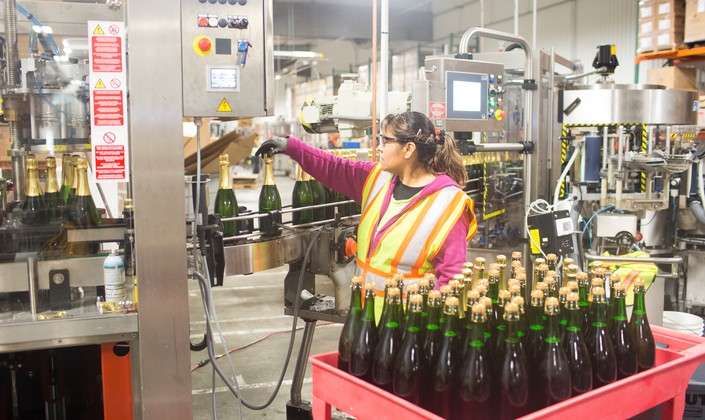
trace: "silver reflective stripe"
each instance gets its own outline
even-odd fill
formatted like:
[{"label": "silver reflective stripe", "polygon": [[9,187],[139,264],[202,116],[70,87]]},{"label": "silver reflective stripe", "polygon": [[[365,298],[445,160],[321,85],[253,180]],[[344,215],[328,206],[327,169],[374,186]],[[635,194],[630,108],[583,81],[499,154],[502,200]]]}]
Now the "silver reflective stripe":
[{"label": "silver reflective stripe", "polygon": [[392,176],[392,174],[384,171],[380,171],[380,173],[375,183],[372,187],[366,201],[364,204],[366,209],[370,205],[376,196],[379,192],[390,179]]},{"label": "silver reflective stripe", "polygon": [[[397,267],[399,272],[410,272],[413,268],[437,224],[445,222],[439,219],[456,196],[459,191],[457,187],[446,187],[440,190],[428,211],[414,233]],[[423,201],[418,205],[423,206]]]}]

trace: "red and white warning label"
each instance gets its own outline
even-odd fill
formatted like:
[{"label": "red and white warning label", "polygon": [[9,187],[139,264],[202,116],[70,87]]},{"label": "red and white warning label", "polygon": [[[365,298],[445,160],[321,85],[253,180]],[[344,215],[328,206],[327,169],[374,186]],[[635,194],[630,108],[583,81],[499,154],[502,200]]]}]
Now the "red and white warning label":
[{"label": "red and white warning label", "polygon": [[433,120],[446,120],[446,102],[438,102],[430,101],[429,112],[430,113],[429,118]]},{"label": "red and white warning label", "polygon": [[88,36],[90,40],[90,77],[91,119],[91,137],[94,165],[93,173],[97,182],[127,182],[129,177],[128,146],[128,131],[126,80],[126,64],[124,30],[124,22],[100,21],[88,21]]}]

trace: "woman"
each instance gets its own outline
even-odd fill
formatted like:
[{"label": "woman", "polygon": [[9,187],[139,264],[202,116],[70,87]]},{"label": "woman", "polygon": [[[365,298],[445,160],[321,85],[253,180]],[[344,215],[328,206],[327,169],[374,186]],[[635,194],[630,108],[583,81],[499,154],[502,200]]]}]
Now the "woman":
[{"label": "woman", "polygon": [[414,112],[386,116],[381,125],[382,133],[377,150],[380,154],[380,162],[355,162],[337,157],[310,146],[294,137],[268,139],[256,153],[285,153],[300,164],[303,169],[327,187],[340,192],[362,204],[362,213],[358,228],[358,269],[365,281],[374,281],[379,291],[383,291],[385,279],[396,273],[404,273],[406,284],[418,281],[425,273],[433,272],[438,279],[436,287],[446,284],[453,275],[460,273],[466,258],[466,243],[475,234],[476,228],[472,201],[459,186],[467,183],[467,172],[451,138],[442,131],[437,132],[432,122],[423,114]]}]

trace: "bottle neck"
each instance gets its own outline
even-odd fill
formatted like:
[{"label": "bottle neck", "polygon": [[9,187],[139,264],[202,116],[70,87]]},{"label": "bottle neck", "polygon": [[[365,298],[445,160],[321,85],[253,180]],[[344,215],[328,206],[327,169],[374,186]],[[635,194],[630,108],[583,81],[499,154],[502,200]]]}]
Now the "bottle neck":
[{"label": "bottle neck", "polygon": [[547,342],[552,341],[549,339],[558,340],[561,334],[560,331],[560,315],[556,314],[550,314],[552,315],[547,315],[547,319],[546,324],[547,325],[545,337]]},{"label": "bottle neck", "polygon": [[229,171],[229,166],[221,163],[219,173],[219,189],[223,190],[224,189],[232,189],[232,182],[230,178]]},{"label": "bottle neck", "polygon": [[89,186],[87,173],[87,169],[79,169],[78,180],[76,195],[79,196],[89,196],[91,195]]},{"label": "bottle neck", "polygon": [[582,280],[579,284],[579,302],[582,304],[587,304],[588,300],[588,287],[587,282],[583,281]]},{"label": "bottle neck", "polygon": [[74,158],[74,163],[73,163],[71,168],[72,176],[72,182],[71,186],[75,191],[78,187],[79,177],[79,171],[76,164],[76,158]]},{"label": "bottle neck", "polygon": [[458,310],[457,306],[454,310],[450,311],[446,310],[444,313],[445,320],[443,333],[445,337],[454,337],[457,335],[458,327]]},{"label": "bottle neck", "polygon": [[73,176],[72,166],[69,162],[69,158],[65,158],[63,159],[62,160],[62,186],[66,186],[70,188],[72,183],[72,174]]},{"label": "bottle neck", "polygon": [[519,332],[519,318],[518,314],[511,314],[504,320],[505,330],[505,343],[518,343],[519,341],[518,330]]},{"label": "bottle neck", "polygon": [[487,296],[491,298],[495,305],[498,301],[499,287],[499,283],[497,278],[491,277],[489,279],[489,284]]},{"label": "bottle neck", "polygon": [[441,309],[440,305],[433,304],[429,306],[428,311],[428,316],[426,328],[428,330],[432,330],[439,329],[440,325]]},{"label": "bottle neck", "polygon": [[646,320],[647,316],[645,302],[645,291],[643,287],[634,287],[634,304],[632,316],[632,321]]},{"label": "bottle neck", "polygon": [[301,167],[299,166],[297,174],[296,182],[302,182],[306,181],[306,177],[305,173]]},{"label": "bottle neck", "polygon": [[606,325],[607,304],[603,301],[594,301],[591,303],[593,316],[592,325],[595,327],[605,327]]},{"label": "bottle neck", "polygon": [[351,300],[350,307],[350,311],[356,310],[357,311],[362,311],[362,299],[361,294],[362,288],[360,284],[352,286]]},{"label": "bottle neck", "polygon": [[487,331],[487,322],[485,317],[481,314],[474,314],[472,321],[468,324],[471,326],[470,333],[468,339],[468,347],[484,347],[485,332]]},{"label": "bottle neck", "polygon": [[617,296],[614,298],[615,302],[615,306],[616,310],[614,315],[614,319],[618,321],[627,321],[628,319],[627,317],[626,304],[624,296]]},{"label": "bottle neck", "polygon": [[408,321],[406,329],[407,333],[413,333],[411,334],[407,334],[407,336],[415,334],[419,332],[420,330],[421,319],[421,315],[420,306],[412,305],[410,309]]},{"label": "bottle neck", "polygon": [[382,325],[387,328],[395,328],[399,327],[399,319],[398,315],[400,302],[398,298],[394,298],[389,300],[383,314]]},{"label": "bottle neck", "polygon": [[56,167],[47,167],[47,176],[46,193],[58,193],[59,189],[56,170]]},{"label": "bottle neck", "polygon": [[529,323],[532,330],[543,330],[543,317],[542,312],[543,304],[543,300],[541,300],[541,304],[536,306],[532,304],[530,312],[530,316]]},{"label": "bottle neck", "polygon": [[25,192],[27,197],[37,197],[41,196],[42,192],[39,186],[38,171],[37,169],[27,169],[27,178]]},{"label": "bottle neck", "polygon": [[567,327],[568,331],[575,332],[579,332],[581,329],[582,318],[582,314],[578,306],[576,305],[574,306],[570,306],[567,310],[567,315],[568,323]]},{"label": "bottle neck", "polygon": [[375,316],[374,305],[375,295],[374,291],[366,291],[365,296],[365,303],[364,310],[363,321],[370,322],[375,322]]},{"label": "bottle neck", "polygon": [[272,159],[266,157],[264,160],[264,178],[263,185],[275,185],[275,181],[273,169]]}]

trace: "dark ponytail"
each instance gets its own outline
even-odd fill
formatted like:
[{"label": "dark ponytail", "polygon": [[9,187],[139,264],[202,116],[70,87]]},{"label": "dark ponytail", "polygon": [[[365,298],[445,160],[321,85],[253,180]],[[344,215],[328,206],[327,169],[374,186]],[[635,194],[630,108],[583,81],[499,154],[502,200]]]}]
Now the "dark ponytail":
[{"label": "dark ponytail", "polygon": [[381,126],[382,130],[389,130],[397,138],[415,142],[419,162],[429,171],[435,173],[444,173],[463,188],[467,182],[467,172],[461,157],[456,148],[454,140],[442,130],[437,130],[430,119],[421,113],[413,111],[400,114],[389,114],[382,122]]}]

